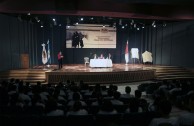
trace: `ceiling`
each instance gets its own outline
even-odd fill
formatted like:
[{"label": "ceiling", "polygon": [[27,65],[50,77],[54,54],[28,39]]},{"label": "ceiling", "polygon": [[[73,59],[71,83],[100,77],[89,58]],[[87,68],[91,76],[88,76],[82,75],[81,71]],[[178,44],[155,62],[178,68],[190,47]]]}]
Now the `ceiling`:
[{"label": "ceiling", "polygon": [[29,12],[33,14],[46,14],[67,15],[90,16],[105,16],[111,17],[134,18],[146,19],[169,20],[189,20],[194,19],[194,4],[193,0],[0,0],[0,12],[11,13],[25,13]]},{"label": "ceiling", "polygon": [[[108,23],[114,24],[114,22],[125,24],[129,24],[134,21],[137,25],[152,24],[154,20],[158,23],[170,22],[186,20],[194,20],[194,4],[193,0],[0,0],[0,13],[7,14],[12,16],[16,16],[23,19],[36,22],[36,18],[40,19],[42,23],[51,22],[52,18],[57,18],[57,25],[63,23],[61,22],[66,22],[70,21],[70,23],[75,23],[79,21],[81,17],[84,17],[84,23]],[[27,13],[32,13],[29,17]]]}]

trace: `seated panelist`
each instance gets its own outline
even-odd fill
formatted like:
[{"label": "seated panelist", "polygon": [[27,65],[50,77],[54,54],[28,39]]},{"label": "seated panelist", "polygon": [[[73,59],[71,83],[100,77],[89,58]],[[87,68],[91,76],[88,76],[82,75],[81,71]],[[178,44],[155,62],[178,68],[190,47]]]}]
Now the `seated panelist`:
[{"label": "seated panelist", "polygon": [[98,56],[98,59],[104,59],[104,57],[102,53],[99,58]]}]

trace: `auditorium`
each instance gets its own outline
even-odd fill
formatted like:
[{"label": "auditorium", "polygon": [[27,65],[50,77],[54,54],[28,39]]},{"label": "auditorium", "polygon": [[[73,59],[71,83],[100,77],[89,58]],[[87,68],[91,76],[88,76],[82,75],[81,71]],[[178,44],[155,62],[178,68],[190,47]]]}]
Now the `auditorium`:
[{"label": "auditorium", "polygon": [[156,1],[152,0],[27,0],[0,0],[0,100],[0,125],[5,126],[19,125],[22,126],[40,126],[44,125],[51,126],[65,125],[70,126],[79,126],[77,125],[89,126],[93,125],[100,126],[194,126],[194,60],[193,56],[194,38],[194,5],[192,0],[160,0]]}]

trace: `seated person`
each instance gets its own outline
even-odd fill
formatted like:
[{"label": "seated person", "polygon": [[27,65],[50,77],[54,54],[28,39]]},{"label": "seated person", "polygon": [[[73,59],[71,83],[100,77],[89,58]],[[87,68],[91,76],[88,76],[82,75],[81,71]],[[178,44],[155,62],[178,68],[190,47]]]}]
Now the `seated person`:
[{"label": "seated person", "polygon": [[104,57],[102,53],[99,58],[98,56],[99,59],[104,59]]},{"label": "seated person", "polygon": [[112,59],[110,52],[107,57],[107,59]]},{"label": "seated person", "polygon": [[95,53],[93,59],[97,59],[97,55]]},{"label": "seated person", "polygon": [[81,102],[80,101],[76,101],[73,106],[71,110],[68,111],[66,115],[68,116],[71,115],[87,115],[88,113],[85,109],[81,108],[83,107]]},{"label": "seated person", "polygon": [[120,94],[121,96],[120,92],[116,92],[118,91],[114,92],[114,99],[111,100],[112,104],[115,105],[123,105],[123,102],[119,100],[120,98]]},{"label": "seated person", "polygon": [[179,126],[179,121],[177,117],[170,117],[170,115],[172,108],[171,102],[167,100],[163,100],[161,101],[160,101],[159,105],[159,109],[158,109],[160,116],[160,118],[153,118],[149,125],[150,126],[159,126],[161,124],[167,123],[172,125],[173,126]]},{"label": "seated person", "polygon": [[57,102],[54,98],[50,98],[46,104],[46,109],[47,111],[46,116],[63,116],[64,115],[64,111],[57,108]]},{"label": "seated person", "polygon": [[99,114],[117,114],[117,111],[114,109],[112,104],[110,100],[104,100],[102,104],[101,108],[98,113]]},{"label": "seated person", "polygon": [[137,98],[131,98],[129,105],[125,112],[128,113],[130,113],[135,112],[133,113],[137,112],[135,113],[139,112],[143,112],[143,111],[139,104],[140,104]]},{"label": "seated person", "polygon": [[179,120],[181,126],[183,125],[184,126],[191,126],[192,125],[193,126],[194,124],[194,94],[192,94],[189,99],[188,107],[189,111],[184,113],[180,115]]},{"label": "seated person", "polygon": [[129,93],[131,93],[131,87],[130,86],[126,86],[125,89],[125,93],[121,95],[121,98],[129,99],[130,98],[135,97]]}]

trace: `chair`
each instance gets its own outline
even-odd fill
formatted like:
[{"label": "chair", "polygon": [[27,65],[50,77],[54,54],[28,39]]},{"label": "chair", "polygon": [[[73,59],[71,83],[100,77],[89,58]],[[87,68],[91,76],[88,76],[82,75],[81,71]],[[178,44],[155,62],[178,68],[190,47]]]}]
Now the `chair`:
[{"label": "chair", "polygon": [[84,57],[84,62],[86,67],[87,62],[89,65],[89,58],[88,57]]}]

